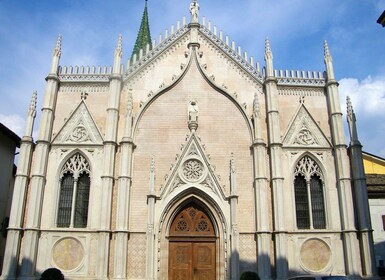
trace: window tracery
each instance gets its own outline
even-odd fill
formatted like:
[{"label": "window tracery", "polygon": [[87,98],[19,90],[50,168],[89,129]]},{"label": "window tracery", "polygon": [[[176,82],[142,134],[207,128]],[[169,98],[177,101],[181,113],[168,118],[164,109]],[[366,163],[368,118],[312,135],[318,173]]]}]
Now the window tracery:
[{"label": "window tracery", "polygon": [[296,215],[297,227],[300,229],[326,229],[326,220],[324,198],[324,182],[322,172],[316,162],[308,156],[304,156],[298,163],[295,169],[294,176],[294,188],[296,211]]},{"label": "window tracery", "polygon": [[70,158],[69,158],[62,168],[60,178],[60,185],[59,200],[57,220],[57,227],[68,227],[83,228],[87,226],[90,183],[90,170],[88,161],[79,153],[77,153]]}]

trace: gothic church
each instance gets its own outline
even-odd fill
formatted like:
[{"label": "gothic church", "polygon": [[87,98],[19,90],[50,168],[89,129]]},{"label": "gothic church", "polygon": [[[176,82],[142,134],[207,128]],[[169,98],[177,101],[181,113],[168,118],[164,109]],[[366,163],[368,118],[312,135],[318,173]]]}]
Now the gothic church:
[{"label": "gothic church", "polygon": [[353,108],[348,101],[348,119],[351,142],[347,149],[337,82],[334,76],[332,58],[326,41],[324,45],[325,72],[274,70],[272,49],[269,40],[265,41],[264,66],[260,67],[199,15],[199,4],[195,0],[190,3],[191,18],[180,22],[159,42],[151,42],[146,5],[134,52],[126,66],[122,64],[122,37],[118,38],[112,67],[68,67],[60,65],[61,41],[59,36],[52,58],[51,69],[47,76],[38,137],[35,141],[32,137],[36,108],[36,93],[32,98],[28,114],[25,135],[22,139],[2,274],[1,279],[37,279],[47,267],[58,267],[70,279],[238,279],[246,273],[256,273],[262,279],[282,279],[299,274],[334,274],[370,278],[375,278],[372,238],[365,179]]}]

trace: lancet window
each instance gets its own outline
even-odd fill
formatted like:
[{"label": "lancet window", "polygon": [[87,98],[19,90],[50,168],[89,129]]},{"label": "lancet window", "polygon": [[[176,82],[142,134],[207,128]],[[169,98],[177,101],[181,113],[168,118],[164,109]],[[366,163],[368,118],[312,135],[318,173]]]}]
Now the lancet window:
[{"label": "lancet window", "polygon": [[325,229],[326,227],[325,205],[324,200],[324,182],[322,173],[319,167],[314,160],[313,160],[308,156],[304,156],[298,163],[295,170],[294,185],[297,227],[300,229]]},{"label": "lancet window", "polygon": [[76,153],[65,163],[61,171],[60,180],[60,189],[58,210],[57,219],[57,227],[66,227],[85,228],[87,225],[89,200],[90,184],[90,170],[88,161],[80,153]]}]

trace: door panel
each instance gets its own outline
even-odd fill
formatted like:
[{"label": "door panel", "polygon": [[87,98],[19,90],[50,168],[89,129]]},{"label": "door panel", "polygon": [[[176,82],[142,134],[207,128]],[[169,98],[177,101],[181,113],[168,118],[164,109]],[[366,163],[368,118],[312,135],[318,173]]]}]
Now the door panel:
[{"label": "door panel", "polygon": [[170,245],[170,275],[170,279],[178,280],[187,279],[192,279],[192,258],[191,260],[192,252],[192,244],[187,242],[171,242]]},{"label": "door panel", "polygon": [[182,279],[187,280],[215,280],[215,242],[170,242],[170,256],[169,279],[174,280],[178,280]]},{"label": "door panel", "polygon": [[215,279],[215,243],[213,242],[210,243],[206,242],[204,243],[193,243],[193,270],[194,280],[208,280]]}]

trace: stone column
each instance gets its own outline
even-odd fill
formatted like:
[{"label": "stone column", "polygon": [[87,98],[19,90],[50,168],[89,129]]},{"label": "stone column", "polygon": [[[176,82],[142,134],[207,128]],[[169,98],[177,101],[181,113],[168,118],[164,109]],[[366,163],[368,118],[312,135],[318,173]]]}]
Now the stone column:
[{"label": "stone column", "polygon": [[40,123],[39,134],[34,155],[31,180],[29,188],[29,196],[27,208],[27,212],[23,242],[23,251],[20,255],[21,261],[21,279],[33,277],[35,273],[40,226],[42,205],[46,178],[46,172],[50,147],[51,138],[59,83],[58,74],[58,69],[61,52],[61,38],[59,35],[53,54],[50,72],[46,79],[46,85],[42,110]]},{"label": "stone column", "polygon": [[346,274],[351,275],[360,275],[360,260],[358,252],[354,216],[354,212],[350,176],[349,163],[345,141],[345,137],[338,91],[338,83],[334,78],[334,74],[332,62],[332,58],[329,51],[327,43],[325,41],[324,50],[325,52],[324,57],[327,75],[326,81],[327,97],[332,135],[332,139],[334,151],[334,156],[336,168],[337,183],[341,217],[342,236],[344,247],[345,266]]},{"label": "stone column", "polygon": [[273,195],[273,210],[274,216],[273,218],[274,230],[275,254],[276,270],[277,279],[286,279],[288,272],[287,249],[287,240],[285,223],[284,218],[285,217],[284,194],[283,184],[284,180],[282,173],[281,161],[282,159],[282,147],[280,125],[279,112],[277,102],[278,96],[277,81],[274,75],[273,62],[273,55],[270,48],[269,40],[266,39],[265,53],[266,71],[265,85],[268,128],[270,158],[271,178],[271,183]]},{"label": "stone column", "polygon": [[230,162],[230,191],[231,193],[229,198],[230,202],[231,226],[231,254],[230,258],[231,272],[231,279],[238,280],[240,276],[239,273],[239,236],[237,218],[237,211],[238,197],[236,189],[236,175],[234,159],[232,154]]},{"label": "stone column", "polygon": [[253,156],[254,183],[256,218],[256,227],[257,253],[258,276],[262,279],[271,279],[271,271],[270,258],[271,252],[270,248],[271,234],[269,223],[269,216],[265,213],[269,213],[268,198],[268,185],[266,173],[266,144],[262,137],[262,129],[259,102],[257,92],[254,99],[253,113],[254,127],[254,141],[252,146]]},{"label": "stone column", "polygon": [[6,246],[3,264],[3,273],[0,279],[16,279],[16,274],[19,256],[20,247],[25,210],[26,195],[29,178],[32,156],[34,145],[32,135],[35,117],[36,117],[36,103],[37,93],[33,92],[32,98],[27,117],[25,134],[21,140],[21,142],[18,165],[14,186],[9,225],[7,235]]},{"label": "stone column", "polygon": [[150,170],[150,176],[149,193],[147,197],[148,210],[147,225],[147,243],[146,266],[146,279],[150,280],[155,278],[155,274],[154,276],[155,271],[154,267],[155,249],[155,237],[154,228],[155,206],[156,197],[155,192],[155,163],[154,158],[152,158]]},{"label": "stone column", "polygon": [[373,245],[372,227],[371,223],[368,197],[366,181],[362,155],[362,146],[358,138],[355,115],[349,96],[347,99],[347,118],[349,126],[350,138],[350,146],[349,150],[350,156],[350,162],[352,170],[353,190],[355,201],[355,207],[358,220],[358,233],[361,252],[362,272],[364,277],[372,277],[377,274],[376,270],[375,257]]},{"label": "stone column", "polygon": [[114,62],[113,71],[110,77],[110,91],[107,110],[106,127],[104,146],[104,163],[101,189],[100,220],[100,227],[98,253],[97,259],[98,275],[101,278],[106,279],[108,276],[108,270],[111,228],[112,194],[114,182],[115,157],[117,145],[117,132],[119,116],[119,108],[122,77],[121,70],[122,48],[122,37],[119,35],[118,43],[114,55]]},{"label": "stone column", "polygon": [[131,177],[132,155],[134,146],[132,138],[132,93],[129,89],[128,96],[127,112],[125,122],[125,131],[120,145],[121,153],[120,174],[118,178],[117,210],[116,219],[115,242],[114,269],[114,279],[126,279],[127,275],[127,252],[129,229],[129,209],[130,199]]}]

